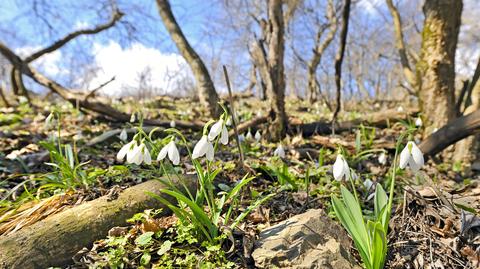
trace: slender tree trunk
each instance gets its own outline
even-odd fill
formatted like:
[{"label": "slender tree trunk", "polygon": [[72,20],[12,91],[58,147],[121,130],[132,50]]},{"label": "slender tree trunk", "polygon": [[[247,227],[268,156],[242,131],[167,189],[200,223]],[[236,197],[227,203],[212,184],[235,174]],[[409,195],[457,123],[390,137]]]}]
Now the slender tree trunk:
[{"label": "slender tree trunk", "polygon": [[273,140],[279,140],[283,138],[286,133],[287,125],[288,124],[285,109],[285,84],[284,61],[284,33],[285,29],[282,4],[283,0],[270,0],[268,3],[268,17],[271,31],[268,36],[268,56],[267,60],[271,79],[267,83],[267,92],[271,108],[272,122],[269,127],[270,134]]},{"label": "slender tree trunk", "polygon": [[195,77],[200,101],[209,111],[212,116],[217,116],[220,111],[218,104],[219,98],[214,86],[213,82],[204,63],[200,57],[191,46],[185,36],[178,24],[172,12],[170,4],[168,0],[156,0],[161,18],[165,27],[182,55],[190,66]]},{"label": "slender tree trunk", "polygon": [[22,96],[26,97],[29,103],[31,102],[30,97],[26,88],[23,81],[22,72],[16,68],[12,66],[11,75],[11,82],[13,93],[17,96]]},{"label": "slender tree trunk", "polygon": [[342,21],[340,33],[340,46],[337,52],[335,59],[335,80],[337,96],[336,97],[336,107],[332,119],[332,129],[333,133],[335,132],[335,128],[334,128],[337,117],[339,112],[341,108],[341,76],[342,66],[344,55],[347,39],[349,18],[350,12],[351,0],[345,0],[345,4],[344,9],[342,13]]},{"label": "slender tree trunk", "polygon": [[425,131],[424,136],[431,134],[435,128],[440,128],[456,117],[455,106],[455,90],[454,86],[455,78],[455,54],[461,21],[462,4],[462,0],[426,0],[423,9],[425,17],[420,60],[417,64],[417,71],[422,79],[419,95],[420,99],[420,103],[424,116]]},{"label": "slender tree trunk", "polygon": [[337,29],[337,19],[334,7],[333,1],[329,0],[327,8],[327,15],[329,22],[329,30],[328,34],[323,41],[321,41],[323,33],[325,29],[324,25],[319,26],[316,37],[315,42],[315,47],[313,50],[313,54],[312,58],[308,64],[307,72],[308,90],[308,98],[310,103],[314,103],[318,98],[319,92],[319,88],[317,85],[317,80],[316,76],[317,70],[324,52],[332,42],[335,36]]},{"label": "slender tree trunk", "polygon": [[0,96],[5,106],[6,107],[10,107],[10,103],[8,101],[6,97],[6,90],[5,83],[2,81],[0,85]]}]

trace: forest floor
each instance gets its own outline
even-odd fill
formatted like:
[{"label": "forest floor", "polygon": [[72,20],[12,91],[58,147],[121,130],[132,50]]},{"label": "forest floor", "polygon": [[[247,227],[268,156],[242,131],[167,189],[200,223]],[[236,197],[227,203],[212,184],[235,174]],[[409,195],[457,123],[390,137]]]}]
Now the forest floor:
[{"label": "forest floor", "polygon": [[[248,215],[233,234],[234,251],[228,251],[227,246],[209,246],[197,241],[189,232],[189,225],[180,225],[174,215],[161,215],[154,209],[132,216],[127,227],[111,234],[89,246],[73,259],[70,268],[102,267],[131,268],[174,265],[188,267],[206,260],[219,267],[255,268],[251,255],[253,239],[261,230],[312,208],[320,208],[333,218],[334,214],[330,201],[331,194],[339,194],[340,182],[334,180],[331,170],[338,148],[342,147],[349,163],[359,176],[356,182],[356,188],[366,213],[373,210],[372,194],[375,184],[382,184],[386,190],[390,180],[390,167],[395,151],[396,140],[407,128],[415,128],[415,117],[393,123],[386,128],[374,128],[367,125],[334,135],[288,136],[282,143],[286,152],[284,159],[273,155],[278,144],[267,142],[264,136],[258,140],[247,137],[242,144],[245,160],[244,168],[239,165],[239,150],[234,140],[216,151],[215,166],[222,169],[216,179],[217,191],[231,187],[248,173],[256,177],[243,192],[239,210],[243,212],[251,202],[263,197],[270,197]],[[14,109],[2,109],[0,116],[0,235],[14,232],[58,212],[109,193],[115,188],[123,189],[151,179],[161,178],[163,172],[154,165],[130,165],[116,160],[117,153],[125,143],[115,135],[105,135],[108,131],[134,127],[137,123],[129,124],[112,123],[102,117],[83,114],[68,104],[52,106],[37,104],[35,109],[23,104]],[[466,171],[461,164],[442,163],[437,160],[428,160],[419,177],[406,170],[398,170],[393,214],[390,226],[387,268],[476,268],[480,261],[480,184],[480,171]],[[177,121],[208,121],[199,105],[187,99],[160,98],[142,104],[142,114],[147,118]],[[47,141],[58,138],[59,132],[63,144],[71,144],[78,163],[86,163],[79,168],[80,183],[66,182],[56,166],[47,164],[51,162]],[[324,106],[312,106],[300,100],[288,100],[287,111],[291,122],[329,121],[330,114]],[[268,111],[264,104],[254,99],[241,98],[236,103],[241,123]],[[363,107],[348,107],[339,120],[344,121],[363,117],[371,112],[398,108],[366,105]],[[60,128],[46,128],[45,119],[53,109],[61,112]],[[200,137],[200,132],[179,129],[193,145]],[[135,112],[138,106],[131,101],[113,104],[125,111]],[[192,164],[183,158],[177,172],[187,174],[193,171]],[[257,131],[265,135],[265,125],[257,125],[249,129],[253,137]],[[379,155],[383,152],[387,154],[387,164],[380,164]],[[360,262],[359,254],[350,246],[351,253]],[[158,140],[162,140],[162,133],[158,131]],[[185,149],[180,148],[181,155],[185,156]],[[414,138],[422,139],[418,131]],[[60,196],[64,199],[53,199]]]}]

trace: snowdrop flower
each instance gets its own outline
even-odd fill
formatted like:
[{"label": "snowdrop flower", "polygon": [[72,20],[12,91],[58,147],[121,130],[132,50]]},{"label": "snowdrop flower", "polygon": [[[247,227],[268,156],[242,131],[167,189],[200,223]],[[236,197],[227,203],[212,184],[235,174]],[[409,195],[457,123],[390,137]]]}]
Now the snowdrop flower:
[{"label": "snowdrop flower", "polygon": [[368,190],[370,190],[372,188],[373,184],[373,183],[370,179],[366,179],[363,183],[364,187]]},{"label": "snowdrop flower", "polygon": [[239,142],[244,142],[245,140],[245,136],[242,134],[241,134],[238,136]]},{"label": "snowdrop flower", "polygon": [[259,142],[260,141],[262,136],[261,137],[261,133],[257,130],[254,137],[257,142]]},{"label": "snowdrop flower", "polygon": [[192,159],[195,159],[203,156],[206,155],[206,159],[210,161],[213,161],[214,157],[214,149],[212,144],[208,139],[207,135],[203,135],[202,137],[197,143],[194,148],[192,155]]},{"label": "snowdrop flower", "polygon": [[232,124],[232,118],[230,117],[229,116],[226,122],[226,125],[229,126],[233,125]]},{"label": "snowdrop flower", "polygon": [[126,140],[127,142],[128,137],[126,129],[122,129],[122,130],[119,136],[119,139],[125,142]]},{"label": "snowdrop flower", "polygon": [[351,176],[350,171],[348,164],[345,159],[341,154],[338,154],[335,162],[333,165],[333,175],[335,180],[340,181],[345,177],[345,178],[347,181],[350,177]]},{"label": "snowdrop flower", "polygon": [[173,128],[177,127],[176,126],[176,123],[173,119],[170,123],[170,127]]},{"label": "snowdrop flower", "polygon": [[137,145],[130,151],[132,152],[127,153],[127,163],[134,163],[138,165],[139,165],[143,162],[145,162],[145,164],[151,164],[151,156],[149,151],[144,143],[139,144],[141,145]]},{"label": "snowdrop flower", "polygon": [[136,113],[132,113],[131,116],[130,121],[131,123],[135,122],[136,119],[135,114]]},{"label": "snowdrop flower", "polygon": [[383,165],[385,165],[387,162],[387,157],[385,153],[386,152],[382,152],[379,156],[378,158],[378,162]]},{"label": "snowdrop flower", "polygon": [[119,161],[123,160],[125,157],[126,156],[130,154],[137,145],[135,140],[132,140],[132,141],[124,145],[117,154],[116,158],[117,158],[118,162]]},{"label": "snowdrop flower", "polygon": [[18,99],[19,103],[22,104],[29,102],[28,101],[28,99],[24,96],[19,96]]},{"label": "snowdrop flower", "polygon": [[50,113],[45,120],[45,128],[49,128],[51,126],[54,119],[54,114],[52,113]]},{"label": "snowdrop flower", "polygon": [[424,165],[424,159],[423,154],[413,141],[409,141],[403,150],[400,155],[400,162],[399,166],[402,170],[403,169],[408,165],[414,172],[418,172],[420,168]]},{"label": "snowdrop flower", "polygon": [[168,157],[170,160],[174,165],[178,165],[180,161],[180,155],[178,150],[173,139],[168,143],[168,144],[163,147],[157,157],[158,162],[159,161],[164,159],[167,155],[168,153]]},{"label": "snowdrop flower", "polygon": [[220,143],[224,144],[224,145],[228,144],[228,131],[225,126],[224,123],[223,119],[220,119],[219,121],[212,125],[212,126],[208,135],[208,139],[211,141],[213,141],[219,134],[220,136]]},{"label": "snowdrop flower", "polygon": [[245,136],[245,139],[248,140],[252,140],[252,135],[250,131],[250,129]]},{"label": "snowdrop flower", "polygon": [[418,117],[415,122],[415,124],[417,127],[421,127],[423,124],[422,119],[419,117]]},{"label": "snowdrop flower", "polygon": [[397,109],[397,112],[404,112],[404,108],[401,106],[400,105]]},{"label": "snowdrop flower", "polygon": [[438,128],[434,128],[432,133],[434,133],[438,131]]},{"label": "snowdrop flower", "polygon": [[282,158],[285,158],[285,151],[282,145],[280,144],[274,151],[274,156],[278,156]]}]

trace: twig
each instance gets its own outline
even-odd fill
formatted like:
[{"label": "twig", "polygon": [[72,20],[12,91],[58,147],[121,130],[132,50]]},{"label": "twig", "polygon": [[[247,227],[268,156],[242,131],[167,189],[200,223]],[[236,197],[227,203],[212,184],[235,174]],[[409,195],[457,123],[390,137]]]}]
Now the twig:
[{"label": "twig", "polygon": [[110,83],[115,80],[115,76],[114,75],[111,79],[103,83],[96,88],[90,91],[84,98],[84,100],[86,100],[93,96],[94,96],[95,93],[102,88]]},{"label": "twig", "polygon": [[235,135],[235,140],[236,140],[239,151],[240,159],[241,166],[244,167],[244,158],[243,153],[240,142],[237,127],[236,115],[235,113],[233,96],[229,79],[228,73],[225,65],[223,65],[223,68],[225,79],[229,93],[230,105],[230,107],[232,115],[232,121],[234,129]]}]

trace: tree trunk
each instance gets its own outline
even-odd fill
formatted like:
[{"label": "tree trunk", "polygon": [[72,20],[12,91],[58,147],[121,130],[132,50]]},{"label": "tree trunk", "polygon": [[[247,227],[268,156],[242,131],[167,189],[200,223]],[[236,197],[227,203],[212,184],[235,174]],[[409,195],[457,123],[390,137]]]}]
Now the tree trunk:
[{"label": "tree trunk", "polygon": [[10,107],[10,103],[8,101],[6,97],[6,88],[4,87],[5,83],[2,81],[0,85],[0,96],[5,106],[6,107]]},{"label": "tree trunk", "polygon": [[[480,157],[480,135],[478,134],[469,137],[455,144],[455,150],[453,156],[453,160],[460,162],[464,164],[468,167],[472,165],[474,161]],[[466,108],[463,114],[467,115],[475,111],[480,109],[480,83],[477,82],[474,86],[471,97],[472,102],[471,105]]]},{"label": "tree trunk", "polygon": [[168,0],[156,0],[160,15],[164,25],[178,49],[189,65],[195,77],[197,85],[198,94],[200,101],[209,111],[212,116],[217,116],[220,112],[218,103],[219,101],[219,97],[215,89],[213,82],[203,61],[189,43],[177,22],[172,12],[170,4]]},{"label": "tree trunk", "polygon": [[313,50],[313,54],[312,58],[308,64],[307,74],[308,88],[308,99],[310,103],[314,103],[318,99],[319,91],[318,82],[316,77],[316,73],[322,57],[324,52],[332,42],[335,36],[337,28],[337,18],[334,9],[334,5],[332,0],[328,0],[327,15],[329,22],[329,33],[321,43],[322,36],[325,29],[325,25],[320,25],[317,31],[315,42],[315,47]]},{"label": "tree trunk", "polygon": [[267,60],[271,79],[267,83],[267,92],[271,108],[272,121],[269,127],[269,131],[272,139],[276,142],[285,136],[288,122],[285,110],[285,84],[284,61],[284,33],[285,29],[282,5],[283,1],[281,0],[270,0],[268,3],[268,16],[270,32],[267,36],[269,37],[267,41],[268,45],[268,56]]},{"label": "tree trunk", "polygon": [[335,131],[335,123],[339,112],[341,108],[341,82],[342,66],[344,55],[347,39],[349,19],[350,12],[351,0],[345,0],[345,4],[344,9],[342,13],[342,23],[340,33],[340,45],[335,58],[335,73],[336,95],[336,107],[332,119],[332,133],[336,132]]},{"label": "tree trunk", "polygon": [[461,21],[462,4],[462,0],[426,0],[423,9],[425,17],[423,33],[421,53],[421,58],[417,65],[417,70],[422,78],[419,95],[425,127],[425,131],[424,136],[431,134],[435,128],[440,128],[455,118],[455,90],[454,86],[455,78],[455,54]]}]

